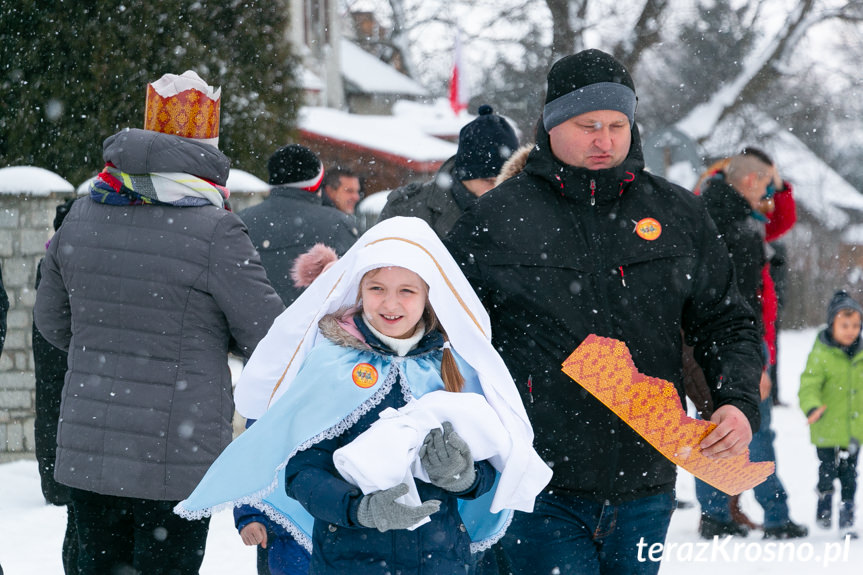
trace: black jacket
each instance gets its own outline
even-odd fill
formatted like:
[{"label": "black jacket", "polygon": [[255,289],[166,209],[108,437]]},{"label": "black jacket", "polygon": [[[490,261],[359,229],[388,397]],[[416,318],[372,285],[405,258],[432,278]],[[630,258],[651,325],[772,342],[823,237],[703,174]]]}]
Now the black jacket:
[{"label": "black jacket", "polygon": [[722,177],[714,177],[707,182],[702,195],[709,214],[716,225],[727,248],[735,268],[738,290],[756,314],[756,319],[759,331],[763,332],[761,313],[762,270],[767,262],[764,245],[763,225],[752,217],[752,209],[748,202]]},{"label": "black jacket", "polygon": [[561,370],[561,364],[590,333],[625,341],[640,372],[674,382],[682,399],[681,330],[695,347],[696,358],[705,370],[717,406],[732,404],[743,410],[754,430],[758,427],[758,385],[761,368],[759,341],[752,312],[737,292],[730,260],[701,199],[682,188],[644,171],[637,126],[628,158],[617,168],[593,171],[564,165],[551,154],[548,135],[540,124],[535,145],[522,172],[486,194],[456,223],[446,242],[490,312],[494,342],[506,362],[521,393],[536,434],[535,446],[555,471],[549,487],[600,501],[624,501],[673,489],[676,467]]},{"label": "black jacket", "polygon": [[296,258],[307,251],[317,243],[323,243],[334,249],[340,257],[356,242],[358,234],[353,218],[334,208],[323,206],[321,196],[303,190],[286,186],[272,188],[268,199],[238,213],[248,228],[249,235],[260,256],[270,282],[287,307],[302,293],[302,288],[295,287],[291,278],[291,269]]},{"label": "black jacket", "polygon": [[475,198],[452,173],[455,160],[454,155],[442,165],[433,179],[423,183],[412,183],[393,190],[388,197],[378,222],[396,216],[418,217],[428,223],[439,237],[444,238],[464,211],[463,207],[475,202]]},{"label": "black jacket", "polygon": [[[38,330],[34,320],[32,328],[32,342],[35,377],[35,412],[34,431],[36,456],[38,463],[42,492],[45,500],[54,505],[65,505],[71,502],[70,495],[70,488],[54,480],[54,473],[57,444],[57,430],[60,417],[61,396],[67,365],[67,353],[48,342]],[[39,262],[35,287],[37,288],[41,279],[41,261]]]}]

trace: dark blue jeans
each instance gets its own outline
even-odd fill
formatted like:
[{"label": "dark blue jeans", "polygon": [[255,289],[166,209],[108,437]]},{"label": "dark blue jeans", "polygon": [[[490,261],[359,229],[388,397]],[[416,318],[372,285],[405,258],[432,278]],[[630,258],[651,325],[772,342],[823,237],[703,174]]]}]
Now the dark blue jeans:
[{"label": "dark blue jeans", "polygon": [[653,543],[664,544],[671,515],[675,507],[674,493],[665,493],[615,505],[605,504],[574,496],[543,492],[537,498],[533,513],[516,512],[502,543],[512,575],[600,575],[656,574],[661,563],[648,559],[648,551]]},{"label": "dark blue jeans", "polygon": [[[764,511],[763,525],[765,528],[781,526],[790,520],[786,491],[775,472],[763,482],[753,488],[754,497]],[[771,429],[772,399],[768,398],[760,403],[760,429],[753,436],[749,446],[751,462],[776,461],[774,446],[775,432]],[[696,495],[703,514],[722,522],[731,522],[731,517],[728,495],[696,478]]]}]

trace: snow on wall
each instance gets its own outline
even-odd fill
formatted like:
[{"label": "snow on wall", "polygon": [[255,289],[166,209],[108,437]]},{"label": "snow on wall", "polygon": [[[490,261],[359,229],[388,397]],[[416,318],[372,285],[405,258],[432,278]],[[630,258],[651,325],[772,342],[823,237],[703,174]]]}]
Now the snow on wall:
[{"label": "snow on wall", "polygon": [[0,194],[19,194],[39,196],[46,196],[56,192],[73,192],[74,188],[72,184],[60,176],[46,169],[32,166],[13,166],[11,167],[0,168]]}]

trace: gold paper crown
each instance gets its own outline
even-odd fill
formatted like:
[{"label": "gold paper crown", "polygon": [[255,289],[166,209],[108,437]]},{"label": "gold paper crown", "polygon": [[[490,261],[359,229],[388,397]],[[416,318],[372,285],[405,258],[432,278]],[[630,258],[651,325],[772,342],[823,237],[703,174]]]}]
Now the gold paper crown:
[{"label": "gold paper crown", "polygon": [[220,99],[220,90],[216,92],[214,99],[196,88],[185,89],[174,94],[161,95],[152,84],[147,84],[147,91],[144,129],[200,140],[217,145],[219,133]]}]

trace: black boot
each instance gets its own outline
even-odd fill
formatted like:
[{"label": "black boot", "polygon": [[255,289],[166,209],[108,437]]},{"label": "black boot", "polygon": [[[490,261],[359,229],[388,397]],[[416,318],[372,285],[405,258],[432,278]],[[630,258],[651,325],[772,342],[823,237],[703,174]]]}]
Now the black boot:
[{"label": "black boot", "polygon": [[732,521],[726,522],[720,521],[706,515],[702,514],[701,521],[699,528],[699,533],[702,538],[707,539],[712,539],[715,537],[723,538],[728,535],[745,537],[749,531],[745,526],[736,523]]},{"label": "black boot", "polygon": [[843,538],[847,536],[853,539],[857,539],[858,535],[854,527],[854,514],[855,508],[853,500],[844,500],[841,504],[839,515],[839,528],[840,534]]},{"label": "black boot", "polygon": [[786,523],[776,527],[764,527],[763,538],[766,539],[789,539],[805,537],[808,535],[808,528],[805,526],[797,524],[789,519]]},{"label": "black boot", "polygon": [[828,529],[831,527],[832,521],[832,503],[833,491],[818,492],[818,498],[816,516],[816,524],[823,528]]}]

